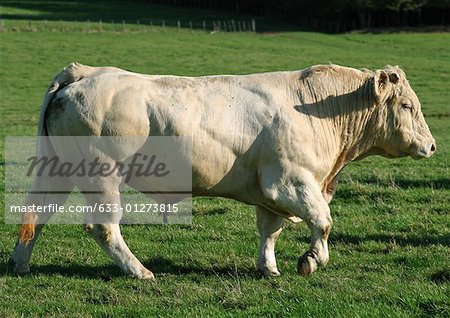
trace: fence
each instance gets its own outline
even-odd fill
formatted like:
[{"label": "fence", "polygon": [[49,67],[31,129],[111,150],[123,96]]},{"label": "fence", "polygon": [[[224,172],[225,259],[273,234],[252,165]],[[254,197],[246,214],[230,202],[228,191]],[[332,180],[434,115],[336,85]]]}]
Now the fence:
[{"label": "fence", "polygon": [[178,31],[187,30],[194,31],[194,30],[213,33],[218,32],[256,32],[256,23],[255,18],[249,21],[241,20],[204,20],[200,21],[184,20],[152,20],[154,19],[131,21],[127,20],[115,21],[114,20],[106,21],[101,20],[95,21],[75,21],[23,20],[12,20],[0,19],[0,32],[84,32],[145,32],[162,31],[166,29],[175,29]]}]

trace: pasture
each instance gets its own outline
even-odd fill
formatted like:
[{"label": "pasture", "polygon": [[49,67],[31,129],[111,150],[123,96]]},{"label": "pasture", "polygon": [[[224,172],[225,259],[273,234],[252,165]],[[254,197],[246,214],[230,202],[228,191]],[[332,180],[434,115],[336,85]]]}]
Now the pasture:
[{"label": "pasture", "polygon": [[[450,313],[450,67],[450,34],[353,34],[331,35],[297,32],[272,34],[181,32],[168,28],[147,32],[43,32],[0,32],[0,73],[2,136],[36,135],[41,99],[53,75],[70,62],[77,61],[89,65],[113,65],[137,72],[152,74],[202,75],[215,74],[241,74],[269,71],[302,69],[314,64],[333,63],[355,67],[380,68],[386,64],[401,65],[422,102],[423,111],[437,143],[437,153],[431,159],[418,161],[408,158],[393,160],[373,157],[351,164],[342,172],[336,194],[331,206],[334,223],[330,238],[330,263],[306,279],[296,274],[297,259],[309,245],[309,231],[305,224],[294,225],[287,223],[276,249],[281,277],[261,278],[256,271],[258,239],[253,208],[234,201],[218,198],[198,198],[194,200],[193,225],[128,225],[121,227],[124,237],[133,252],[156,275],[158,285],[125,277],[79,225],[47,225],[33,253],[31,275],[20,277],[12,273],[8,260],[16,239],[17,225],[0,224],[0,317],[35,316],[102,317],[110,316],[225,317],[231,316],[304,317],[448,317]],[[3,181],[4,169],[3,163],[0,167]],[[5,191],[2,181],[0,191]]]}]

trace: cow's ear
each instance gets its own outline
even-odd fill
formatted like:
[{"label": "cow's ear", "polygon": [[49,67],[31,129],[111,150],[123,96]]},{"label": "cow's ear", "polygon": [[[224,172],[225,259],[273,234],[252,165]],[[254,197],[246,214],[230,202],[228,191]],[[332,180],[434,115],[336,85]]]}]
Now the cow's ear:
[{"label": "cow's ear", "polygon": [[394,72],[389,73],[389,79],[391,83],[396,84],[397,84],[400,78],[399,74],[398,73],[394,71]]},{"label": "cow's ear", "polygon": [[382,98],[385,94],[387,90],[387,86],[389,82],[389,75],[383,70],[377,70],[374,77],[374,86],[375,94],[378,99],[382,99]]}]

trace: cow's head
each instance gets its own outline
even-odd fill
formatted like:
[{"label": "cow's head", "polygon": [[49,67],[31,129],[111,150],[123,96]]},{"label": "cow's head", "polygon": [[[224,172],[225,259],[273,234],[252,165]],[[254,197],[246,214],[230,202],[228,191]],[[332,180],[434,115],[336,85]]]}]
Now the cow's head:
[{"label": "cow's head", "polygon": [[374,92],[378,111],[377,121],[377,125],[381,128],[377,145],[380,154],[389,158],[408,156],[418,159],[432,156],[436,149],[435,140],[432,135],[421,111],[421,106],[417,96],[407,81],[405,73],[398,67],[386,66],[384,69],[376,71],[374,75]]}]

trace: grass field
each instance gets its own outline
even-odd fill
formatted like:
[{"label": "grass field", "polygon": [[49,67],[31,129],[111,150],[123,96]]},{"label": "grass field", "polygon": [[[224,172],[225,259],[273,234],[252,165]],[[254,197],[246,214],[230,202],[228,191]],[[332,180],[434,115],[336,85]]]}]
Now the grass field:
[{"label": "grass field", "polygon": [[[253,208],[231,200],[200,198],[194,200],[193,223],[187,226],[131,225],[122,228],[125,239],[138,258],[157,275],[158,285],[124,277],[90,237],[83,232],[81,226],[47,225],[36,247],[32,261],[32,273],[24,277],[14,276],[7,263],[15,242],[17,225],[0,224],[0,317],[37,316],[107,317],[112,316],[182,316],[331,317],[450,317],[450,307],[450,71],[450,34],[355,34],[329,35],[296,32],[273,34],[217,34],[159,29],[154,32],[0,32],[1,136],[36,134],[41,98],[53,75],[72,60],[91,65],[112,65],[138,72],[189,75],[229,73],[243,74],[254,72],[301,69],[311,65],[330,62],[355,67],[380,68],[387,64],[402,65],[422,102],[424,114],[437,141],[437,154],[429,160],[416,161],[407,158],[394,161],[373,157],[352,164],[343,171],[335,198],[331,205],[334,226],[330,239],[330,264],[305,279],[296,275],[296,261],[309,244],[309,231],[305,225],[288,224],[277,245],[277,257],[282,276],[277,278],[261,278],[255,271],[258,241]],[[0,167],[3,179],[4,169],[3,163]]]}]

